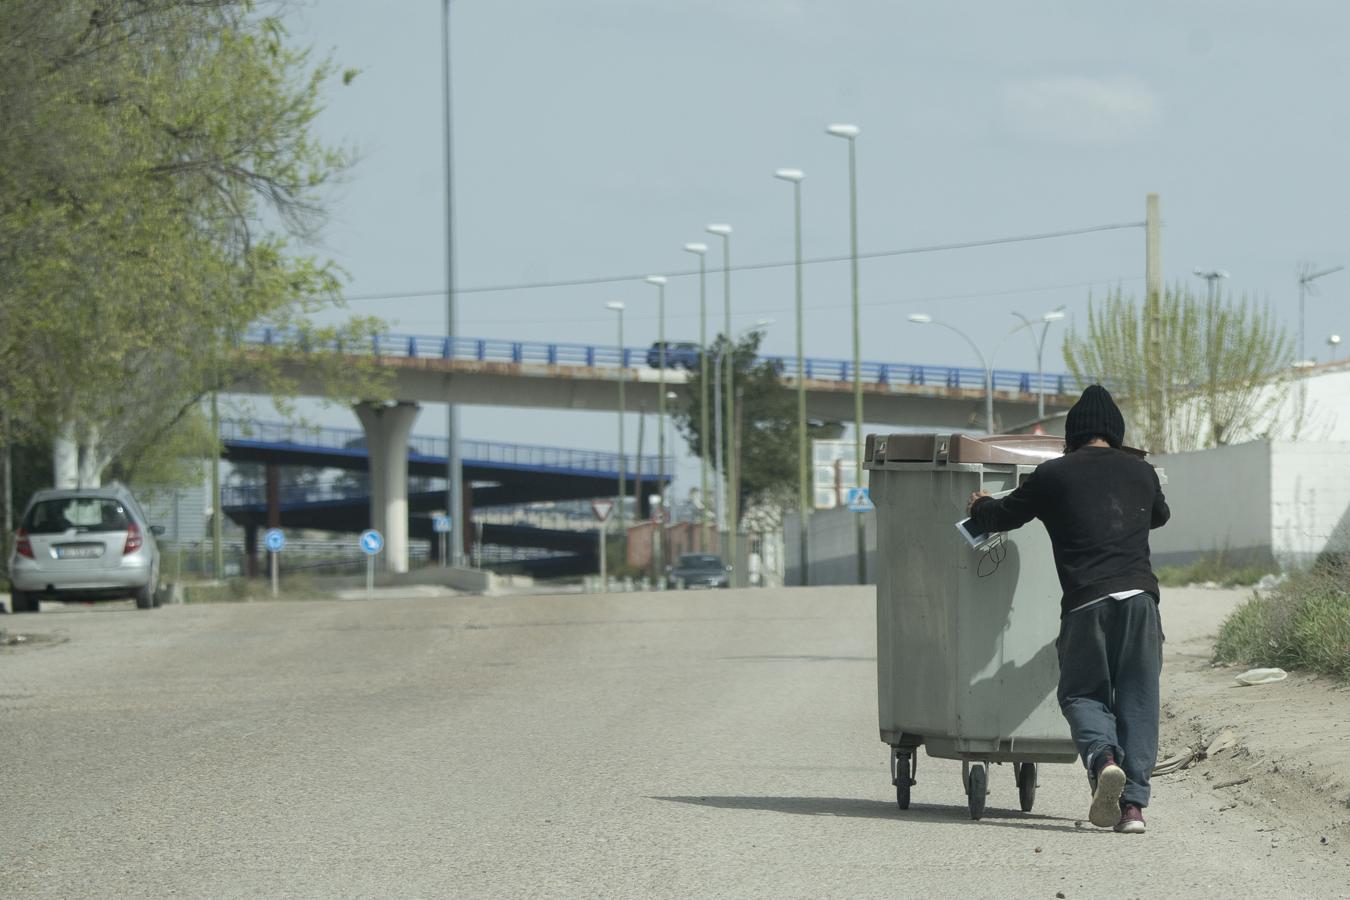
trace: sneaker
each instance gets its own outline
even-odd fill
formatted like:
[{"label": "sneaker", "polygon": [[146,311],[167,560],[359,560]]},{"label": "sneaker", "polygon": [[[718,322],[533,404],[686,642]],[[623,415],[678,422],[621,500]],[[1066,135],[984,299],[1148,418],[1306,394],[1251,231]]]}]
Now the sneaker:
[{"label": "sneaker", "polygon": [[1100,827],[1112,827],[1121,821],[1121,810],[1120,799],[1126,783],[1126,776],[1122,768],[1116,764],[1113,756],[1106,756],[1100,769],[1098,770],[1089,813],[1089,819],[1093,825]]},{"label": "sneaker", "polygon": [[1143,834],[1146,830],[1146,824],[1140,807],[1132,803],[1126,803],[1122,805],[1119,821],[1115,824],[1114,829],[1117,833],[1136,834]]}]

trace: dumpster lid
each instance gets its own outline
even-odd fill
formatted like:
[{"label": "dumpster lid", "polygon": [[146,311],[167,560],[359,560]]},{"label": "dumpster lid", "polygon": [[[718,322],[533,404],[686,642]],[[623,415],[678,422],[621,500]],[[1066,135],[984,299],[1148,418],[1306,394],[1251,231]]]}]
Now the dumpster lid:
[{"label": "dumpster lid", "polygon": [[[1034,465],[1063,455],[1063,438],[1051,435],[1031,435],[901,434],[867,435],[865,455],[866,468],[880,467],[887,463],[921,462],[934,463],[1007,464]],[[1144,458],[1147,452],[1123,445],[1122,451]]]},{"label": "dumpster lid", "polygon": [[1064,443],[1062,438],[1044,435],[993,435],[978,437],[957,434],[952,436],[949,447],[947,461],[953,463],[1036,464],[1062,455]]}]

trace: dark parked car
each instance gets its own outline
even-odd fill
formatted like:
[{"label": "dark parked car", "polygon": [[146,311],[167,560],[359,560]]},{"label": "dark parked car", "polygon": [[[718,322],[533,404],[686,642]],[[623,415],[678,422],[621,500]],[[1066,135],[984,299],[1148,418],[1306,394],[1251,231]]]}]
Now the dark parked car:
[{"label": "dark parked car", "polygon": [[693,553],[680,555],[676,564],[668,569],[667,576],[668,587],[672,589],[699,588],[729,588],[731,566],[725,565],[720,557],[712,554]]},{"label": "dark parked car", "polygon": [[[666,341],[665,346],[665,368],[682,368],[692,371],[700,367],[701,351],[699,345],[693,342],[674,342]],[[647,352],[647,365],[659,369],[661,361],[661,342],[654,342]]]}]

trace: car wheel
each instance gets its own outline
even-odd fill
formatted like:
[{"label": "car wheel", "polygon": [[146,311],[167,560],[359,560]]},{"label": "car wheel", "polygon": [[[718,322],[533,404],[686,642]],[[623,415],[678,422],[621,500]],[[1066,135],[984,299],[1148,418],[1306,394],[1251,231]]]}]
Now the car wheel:
[{"label": "car wheel", "polygon": [[154,585],[152,581],[138,589],[135,595],[135,601],[138,609],[152,609],[156,607]]},{"label": "car wheel", "polygon": [[10,609],[12,613],[38,613],[40,608],[38,595],[32,592],[18,591],[11,591]]}]

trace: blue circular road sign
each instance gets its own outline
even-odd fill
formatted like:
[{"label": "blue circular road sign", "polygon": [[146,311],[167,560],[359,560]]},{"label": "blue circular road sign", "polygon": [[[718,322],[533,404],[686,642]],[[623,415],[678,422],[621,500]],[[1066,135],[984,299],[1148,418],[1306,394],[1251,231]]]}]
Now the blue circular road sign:
[{"label": "blue circular road sign", "polygon": [[384,540],[379,531],[372,529],[368,529],[361,534],[359,541],[362,551],[369,555],[377,555],[383,548],[384,544]]},{"label": "blue circular road sign", "polygon": [[268,551],[275,553],[283,550],[286,542],[285,534],[280,528],[270,528],[265,534],[265,546]]}]

